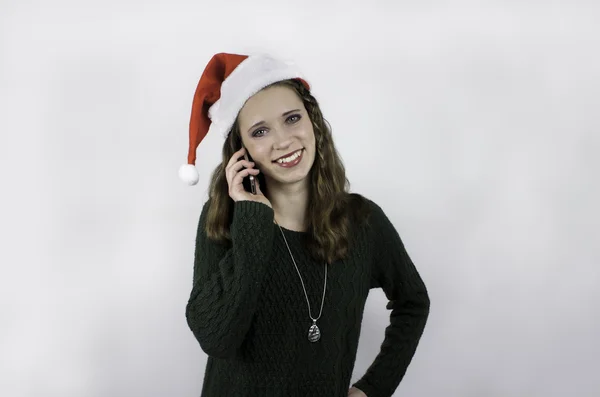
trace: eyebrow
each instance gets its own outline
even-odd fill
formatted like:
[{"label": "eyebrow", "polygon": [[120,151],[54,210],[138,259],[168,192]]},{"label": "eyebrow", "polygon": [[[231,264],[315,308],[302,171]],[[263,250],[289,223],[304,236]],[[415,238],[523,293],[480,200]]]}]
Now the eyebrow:
[{"label": "eyebrow", "polygon": [[[280,116],[284,117],[294,112],[297,112],[301,110],[299,109],[295,109],[288,111],[285,112]],[[258,126],[265,123],[265,121],[259,121],[250,127],[248,130],[249,131]]]}]

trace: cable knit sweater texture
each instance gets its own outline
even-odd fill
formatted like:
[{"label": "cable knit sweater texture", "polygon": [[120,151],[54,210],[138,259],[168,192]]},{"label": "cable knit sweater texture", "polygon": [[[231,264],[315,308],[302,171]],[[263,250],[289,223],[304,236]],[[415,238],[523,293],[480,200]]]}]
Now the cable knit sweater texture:
[{"label": "cable knit sweater texture", "polygon": [[[274,210],[263,203],[248,201],[235,202],[231,228],[232,245],[227,247],[208,239],[204,230],[208,201],[204,204],[198,225],[195,252],[193,285],[186,311],[187,322],[202,349],[208,356],[201,397],[347,397],[354,368],[365,304],[371,288],[382,288],[389,300],[390,322],[378,355],[367,371],[354,385],[370,397],[390,397],[399,385],[415,353],[429,314],[429,298],[425,285],[410,258],[397,231],[379,206],[368,199],[371,210],[369,224],[354,226],[348,258],[331,263],[328,268],[328,280],[322,316],[317,323],[322,334],[318,343],[308,341],[308,330],[312,322],[301,283],[278,226],[274,222]],[[323,292],[324,264],[314,261],[302,243],[307,233],[282,229],[304,281],[314,317],[318,316]]]}]

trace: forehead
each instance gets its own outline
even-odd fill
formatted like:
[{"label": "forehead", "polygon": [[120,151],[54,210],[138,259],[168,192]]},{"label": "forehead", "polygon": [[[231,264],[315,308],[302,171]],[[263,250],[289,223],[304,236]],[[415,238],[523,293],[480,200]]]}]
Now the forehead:
[{"label": "forehead", "polygon": [[298,96],[292,89],[284,86],[275,86],[264,89],[247,100],[239,115],[241,123],[252,123],[258,121],[273,119],[280,117],[282,113],[292,109],[304,109],[302,100]]}]

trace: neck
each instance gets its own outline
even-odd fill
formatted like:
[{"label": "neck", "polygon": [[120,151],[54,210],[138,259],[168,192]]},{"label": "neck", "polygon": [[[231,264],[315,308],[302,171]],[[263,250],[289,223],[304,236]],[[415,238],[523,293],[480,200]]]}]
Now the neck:
[{"label": "neck", "polygon": [[269,187],[269,200],[273,207],[275,215],[275,221],[283,227],[292,230],[304,231],[306,227],[306,216],[309,192],[307,184],[303,183],[279,185],[273,186],[273,183]]}]

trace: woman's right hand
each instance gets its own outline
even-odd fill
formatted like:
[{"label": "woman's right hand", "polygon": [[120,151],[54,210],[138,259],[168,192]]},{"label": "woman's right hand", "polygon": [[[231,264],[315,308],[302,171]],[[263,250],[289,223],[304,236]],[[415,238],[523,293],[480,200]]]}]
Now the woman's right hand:
[{"label": "woman's right hand", "polygon": [[[252,168],[255,163],[247,161],[243,158],[246,149],[243,146],[239,151],[235,152],[226,166],[226,176],[229,187],[229,195],[235,202],[240,201],[254,201],[263,203],[272,208],[270,201],[265,197],[260,188],[257,176],[260,170]],[[244,178],[250,175],[255,175],[256,195],[253,194],[245,190],[242,182]]]}]

